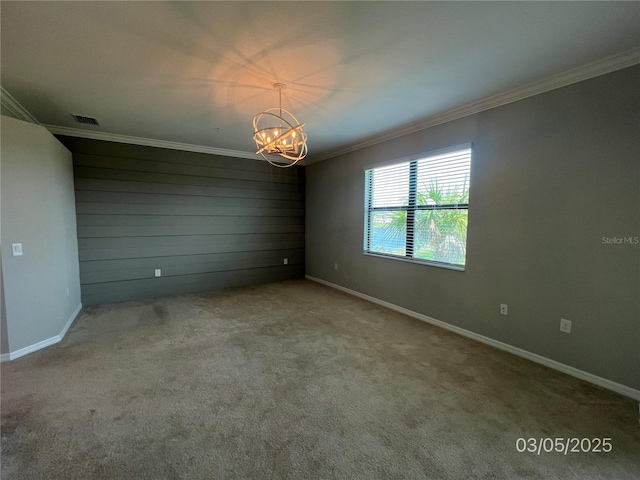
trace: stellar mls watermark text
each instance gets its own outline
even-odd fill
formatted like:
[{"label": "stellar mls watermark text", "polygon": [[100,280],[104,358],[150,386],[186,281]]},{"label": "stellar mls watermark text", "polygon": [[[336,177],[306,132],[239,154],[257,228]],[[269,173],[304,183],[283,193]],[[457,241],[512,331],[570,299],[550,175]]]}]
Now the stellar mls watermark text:
[{"label": "stellar mls watermark text", "polygon": [[602,245],[638,245],[640,242],[640,237],[636,236],[619,237],[613,236],[615,237],[602,237]]}]

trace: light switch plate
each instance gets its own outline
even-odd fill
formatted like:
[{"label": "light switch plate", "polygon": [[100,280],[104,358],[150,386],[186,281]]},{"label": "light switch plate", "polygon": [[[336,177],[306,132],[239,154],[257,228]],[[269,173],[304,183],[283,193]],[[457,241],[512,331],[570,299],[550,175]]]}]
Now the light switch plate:
[{"label": "light switch plate", "polygon": [[12,244],[12,252],[13,256],[21,256],[23,255],[22,244],[20,243],[16,243],[18,244]]}]

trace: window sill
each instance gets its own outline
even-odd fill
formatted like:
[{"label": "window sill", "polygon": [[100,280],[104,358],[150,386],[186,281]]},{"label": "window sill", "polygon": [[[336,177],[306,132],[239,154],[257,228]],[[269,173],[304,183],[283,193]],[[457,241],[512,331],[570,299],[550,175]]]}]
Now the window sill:
[{"label": "window sill", "polygon": [[465,271],[465,266],[451,264],[426,260],[411,258],[368,252],[363,252],[365,256],[370,256],[380,258],[393,260],[410,263],[424,265],[451,270],[458,271]]}]

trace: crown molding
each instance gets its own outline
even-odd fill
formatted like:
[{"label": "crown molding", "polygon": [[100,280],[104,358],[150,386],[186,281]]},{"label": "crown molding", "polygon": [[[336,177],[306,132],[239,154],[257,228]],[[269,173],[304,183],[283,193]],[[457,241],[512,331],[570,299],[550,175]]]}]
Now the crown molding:
[{"label": "crown molding", "polygon": [[0,85],[0,104],[5,108],[16,118],[34,124],[39,125],[38,121],[11,95]]},{"label": "crown molding", "polygon": [[253,152],[248,152],[198,145],[132,136],[103,132],[51,125],[42,125],[46,128],[53,134],[107,141],[145,146],[157,147],[161,148],[193,152],[248,159],[265,161],[261,157]]},{"label": "crown molding", "polygon": [[368,138],[363,141],[352,144],[345,148],[336,150],[305,161],[307,165],[355,151],[432,127],[514,102],[602,75],[640,63],[640,47],[622,53],[601,59],[529,84],[506,91],[463,106],[452,109],[427,118],[423,120],[391,131],[385,134]]}]

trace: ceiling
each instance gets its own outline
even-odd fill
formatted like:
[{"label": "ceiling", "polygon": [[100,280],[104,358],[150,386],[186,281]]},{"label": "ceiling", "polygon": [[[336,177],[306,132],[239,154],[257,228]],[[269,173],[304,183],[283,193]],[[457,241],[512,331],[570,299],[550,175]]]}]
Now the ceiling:
[{"label": "ceiling", "polygon": [[[255,152],[252,136],[252,118],[258,112],[277,105],[278,97],[271,85],[276,81],[289,85],[283,92],[283,105],[306,124],[311,161],[397,134],[443,113],[615,55],[637,51],[640,46],[640,2],[166,2],[4,2],[0,3],[1,25],[1,85],[23,108],[44,125],[228,150],[240,156]],[[77,124],[71,113],[97,117],[100,127]]]}]

